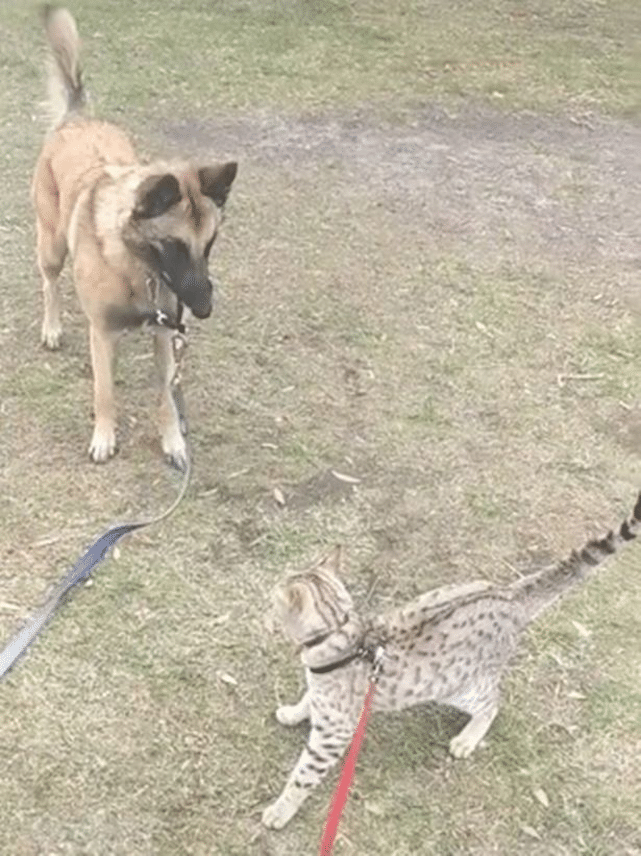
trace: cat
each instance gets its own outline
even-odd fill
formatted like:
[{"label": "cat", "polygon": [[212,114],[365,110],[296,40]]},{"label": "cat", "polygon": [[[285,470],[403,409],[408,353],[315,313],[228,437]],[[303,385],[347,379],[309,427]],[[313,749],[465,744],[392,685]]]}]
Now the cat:
[{"label": "cat", "polygon": [[404,606],[367,620],[360,618],[340,578],[341,548],[307,571],[288,577],[273,593],[275,615],[289,638],[299,645],[309,689],[297,704],[278,707],[276,714],[278,722],[289,727],[311,719],[310,738],[278,799],[263,811],[262,821],[265,826],[280,829],[293,817],[307,797],[347,749],[355,729],[372,674],[374,653],[382,645],[382,667],[371,710],[397,710],[430,701],[449,705],[471,715],[467,723],[451,741],[448,749],[455,758],[467,758],[486,734],[498,711],[500,681],[524,629],[533,619],[626,542],[636,537],[641,520],[641,492],[631,517],[602,539],[593,540],[561,562],[500,588],[481,581],[439,588],[424,594]]}]

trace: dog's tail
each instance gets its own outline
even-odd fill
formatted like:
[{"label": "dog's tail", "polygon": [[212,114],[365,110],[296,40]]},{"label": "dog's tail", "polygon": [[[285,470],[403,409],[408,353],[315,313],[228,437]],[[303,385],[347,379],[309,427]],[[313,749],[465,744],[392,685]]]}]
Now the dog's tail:
[{"label": "dog's tail", "polygon": [[52,127],[58,127],[70,116],[81,112],[86,102],[86,93],[83,85],[79,60],[80,42],[74,18],[66,9],[46,4],[42,11],[44,26],[51,53],[48,65],[48,112]]}]

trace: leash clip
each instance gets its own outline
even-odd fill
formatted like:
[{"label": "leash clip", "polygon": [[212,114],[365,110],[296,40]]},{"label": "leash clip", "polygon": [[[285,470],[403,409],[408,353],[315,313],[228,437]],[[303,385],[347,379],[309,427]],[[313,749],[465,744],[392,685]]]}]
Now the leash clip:
[{"label": "leash clip", "polygon": [[374,654],[372,668],[372,672],[370,680],[373,684],[377,683],[381,675],[385,654],[384,646],[379,644],[375,649]]},{"label": "leash clip", "polygon": [[179,390],[182,378],[182,374],[181,365],[187,343],[186,334],[176,331],[172,337],[172,345],[175,368],[173,377],[171,381],[171,386],[175,393]]},{"label": "leash clip", "polygon": [[175,331],[177,335],[185,336],[186,330],[185,324],[179,320],[173,321],[165,311],[161,309],[156,309],[153,319],[153,325],[160,326]]}]

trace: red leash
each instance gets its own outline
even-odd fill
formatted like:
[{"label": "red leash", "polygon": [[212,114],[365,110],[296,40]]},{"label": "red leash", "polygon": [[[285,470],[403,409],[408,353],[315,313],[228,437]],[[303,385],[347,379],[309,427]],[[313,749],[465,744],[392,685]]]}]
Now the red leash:
[{"label": "red leash", "polygon": [[370,714],[372,700],[381,670],[384,651],[380,645],[376,650],[374,658],[373,669],[368,690],[365,699],[361,715],[336,789],[331,804],[320,845],[320,856],[331,856],[333,846],[342,814],[352,782],[359,752],[365,736],[366,725]]}]

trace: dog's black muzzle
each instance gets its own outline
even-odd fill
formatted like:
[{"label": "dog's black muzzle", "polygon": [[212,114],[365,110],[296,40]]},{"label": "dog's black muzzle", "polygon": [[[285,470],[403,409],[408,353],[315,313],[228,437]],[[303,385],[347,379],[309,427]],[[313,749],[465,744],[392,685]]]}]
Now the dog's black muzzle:
[{"label": "dog's black muzzle", "polygon": [[205,259],[194,260],[183,242],[176,239],[165,239],[150,247],[152,264],[162,280],[176,296],[180,302],[184,303],[198,319],[208,318],[212,311],[213,285],[207,274],[207,263]]}]

